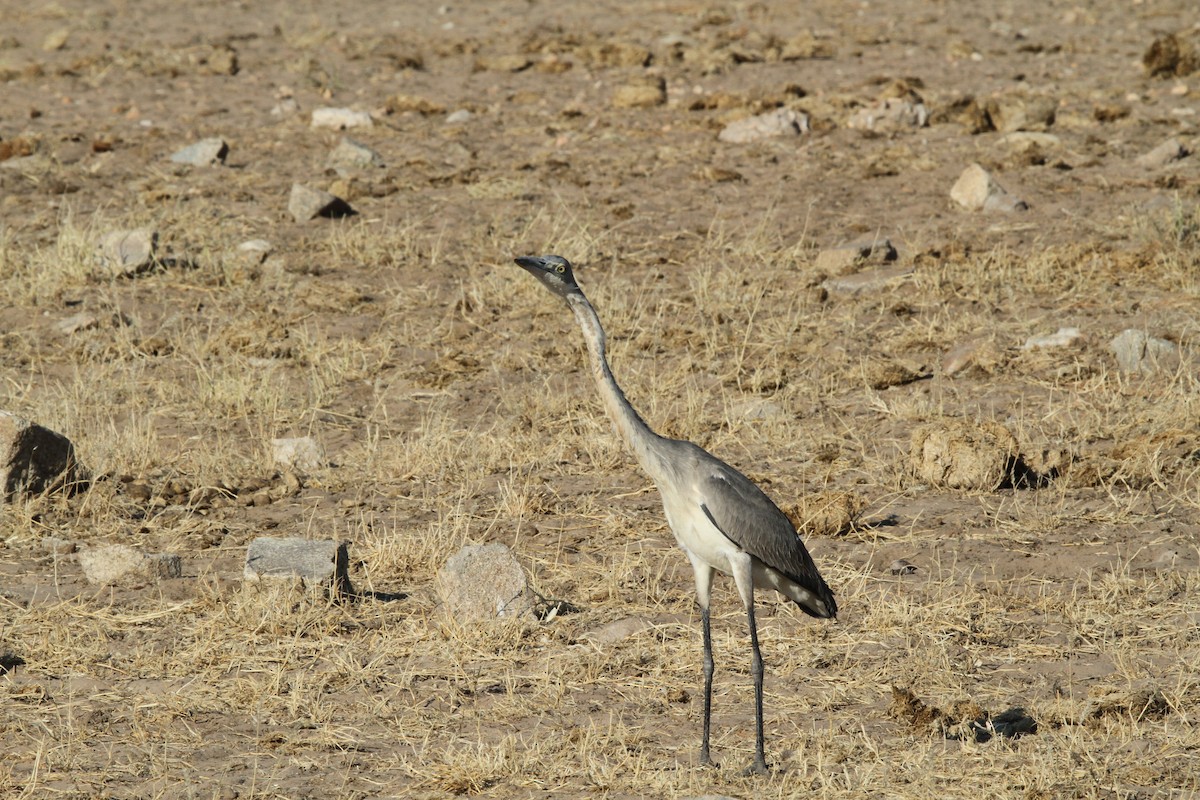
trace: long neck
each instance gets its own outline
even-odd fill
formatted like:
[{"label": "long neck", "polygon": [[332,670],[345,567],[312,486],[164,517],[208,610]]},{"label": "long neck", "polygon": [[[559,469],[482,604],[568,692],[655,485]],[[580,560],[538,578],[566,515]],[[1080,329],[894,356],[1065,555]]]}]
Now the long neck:
[{"label": "long neck", "polygon": [[661,437],[652,430],[631,405],[613,376],[606,357],[606,337],[598,316],[588,300],[581,293],[569,296],[568,303],[581,327],[586,341],[591,369],[607,412],[618,433],[625,441],[643,468],[656,480],[660,472],[656,449]]}]

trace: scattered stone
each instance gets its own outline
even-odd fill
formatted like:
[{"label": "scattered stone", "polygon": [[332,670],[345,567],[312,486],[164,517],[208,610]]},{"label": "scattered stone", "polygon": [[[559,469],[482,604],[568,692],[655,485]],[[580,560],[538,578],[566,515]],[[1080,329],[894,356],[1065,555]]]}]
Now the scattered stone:
[{"label": "scattered stone", "polygon": [[373,167],[381,167],[385,165],[383,158],[378,152],[367,146],[344,136],[328,157],[328,164],[340,172],[346,169],[359,169]]},{"label": "scattered stone", "polygon": [[373,127],[373,121],[369,113],[345,108],[322,107],[313,110],[311,117],[311,127],[316,128],[327,127],[341,129],[364,127]]},{"label": "scattered stone", "polygon": [[911,442],[910,463],[913,473],[924,482],[933,486],[957,489],[992,491],[1008,484],[1015,484],[1020,458],[1017,440],[1003,425],[993,422],[975,423],[964,420],[944,419],[939,422],[920,426],[913,431]]},{"label": "scattered stone", "polygon": [[93,314],[86,311],[82,311],[58,322],[55,327],[60,332],[66,335],[70,335],[80,331],[95,329],[99,326],[99,319]]},{"label": "scattered stone", "polygon": [[445,124],[462,124],[471,120],[475,116],[469,109],[458,109],[447,116],[445,120]]},{"label": "scattered stone", "polygon": [[56,555],[66,555],[74,553],[78,550],[75,542],[64,538],[53,536],[46,536],[40,540],[39,547],[43,552]]},{"label": "scattered stone", "polygon": [[1056,348],[1067,347],[1080,342],[1084,337],[1078,328],[1070,327],[1063,327],[1053,334],[1029,337],[1022,347],[1023,351],[1041,348]]},{"label": "scattered stone", "polygon": [[1008,212],[1029,210],[1028,204],[1005,189],[978,163],[973,163],[964,170],[952,188],[950,194],[952,199],[961,206],[969,210],[982,210],[986,212]]},{"label": "scattered stone", "polygon": [[889,239],[872,236],[868,236],[818,252],[814,267],[825,274],[842,275],[858,270],[867,265],[883,265],[897,260],[898,252]]},{"label": "scattered stone", "polygon": [[1180,350],[1176,344],[1167,340],[1149,336],[1145,331],[1134,329],[1127,329],[1116,336],[1110,341],[1109,348],[1113,354],[1121,371],[1149,373],[1159,370],[1173,370],[1178,367],[1180,359]]},{"label": "scattered stone", "polygon": [[65,488],[71,489],[87,480],[86,470],[76,461],[74,445],[67,437],[6,411],[0,412],[0,500],[11,501],[18,494],[33,495]]},{"label": "scattered stone", "polygon": [[1163,167],[1172,162],[1185,158],[1191,152],[1176,138],[1172,137],[1136,159],[1136,164],[1144,168],[1154,169]]},{"label": "scattered stone", "polygon": [[1045,152],[1055,150],[1061,147],[1061,139],[1056,135],[1043,132],[1015,131],[1005,135],[998,140],[998,144],[1005,146],[1016,153],[1026,153],[1035,150]]},{"label": "scattered stone", "polygon": [[645,617],[633,616],[613,621],[584,632],[579,639],[598,647],[611,645],[654,627],[654,622]]},{"label": "scattered stone", "polygon": [[919,128],[928,126],[929,114],[923,103],[915,103],[906,98],[888,97],[879,100],[869,106],[860,109],[847,121],[847,126],[852,129],[881,132],[893,132],[911,128]]},{"label": "scattered stone", "polygon": [[730,143],[747,143],[766,138],[782,136],[798,136],[810,131],[808,115],[786,108],[780,108],[769,112],[730,123],[717,135],[720,141]]},{"label": "scattered stone", "polygon": [[533,594],[528,585],[525,572],[508,547],[501,543],[467,545],[451,557],[437,573],[437,590],[446,614],[461,620],[481,621],[524,616],[532,612],[534,604]]},{"label": "scattered stone", "polygon": [[270,114],[277,117],[290,116],[298,113],[300,109],[299,103],[293,97],[285,97],[272,107]]},{"label": "scattered stone", "polygon": [[353,593],[348,574],[348,545],[342,541],[295,538],[260,537],[253,540],[247,548],[243,579],[249,582],[268,580],[299,580],[307,587],[327,587],[337,596]]},{"label": "scattered stone", "polygon": [[434,114],[441,114],[445,112],[445,106],[423,97],[401,93],[390,96],[385,102],[384,110],[387,114],[410,113],[417,113],[423,116]]},{"label": "scattered stone", "polygon": [[236,251],[240,259],[253,265],[257,265],[263,263],[274,251],[274,247],[269,241],[261,239],[255,239],[243,242],[237,246]]},{"label": "scattered stone", "polygon": [[904,386],[929,376],[917,368],[891,360],[870,359],[863,366],[862,375],[869,387],[879,391],[896,386]]},{"label": "scattered stone", "polygon": [[885,268],[865,271],[843,276],[830,277],[820,285],[829,292],[853,295],[864,292],[880,290],[896,281],[910,278],[915,270],[910,264]]},{"label": "scattered stone", "polygon": [[832,42],[818,38],[813,32],[803,32],[788,40],[783,46],[780,52],[781,60],[788,61],[817,59],[830,59],[836,55],[836,48]]},{"label": "scattered stone", "polygon": [[942,373],[948,377],[970,369],[990,375],[1005,360],[1003,352],[990,340],[975,339],[957,345],[947,352],[942,361]]},{"label": "scattered stone", "polygon": [[305,222],[318,217],[333,218],[341,218],[357,213],[346,201],[332,194],[296,183],[292,187],[288,205],[288,210],[297,222]]},{"label": "scattered stone", "polygon": [[313,472],[327,465],[324,450],[318,442],[311,437],[300,437],[298,438],[284,438],[272,439],[273,462],[280,467],[298,470],[302,472]]},{"label": "scattered stone", "polygon": [[667,102],[666,80],[660,76],[653,76],[617,87],[614,91],[611,100],[611,105],[615,108],[648,108],[663,105]]},{"label": "scattered stone", "polygon": [[1020,93],[1012,93],[989,98],[984,105],[984,109],[995,130],[1002,133],[1009,133],[1017,131],[1043,131],[1054,124],[1057,106],[1055,99],[1047,96],[1027,96]]},{"label": "scattered stone", "polygon": [[533,63],[529,57],[519,54],[505,54],[501,55],[488,55],[478,56],[474,63],[473,71],[520,72],[529,68]]},{"label": "scattered stone", "polygon": [[905,559],[897,559],[891,563],[889,568],[892,575],[900,576],[914,574],[918,571],[918,567]]},{"label": "scattered stone", "polygon": [[1168,34],[1157,39],[1152,43],[1143,56],[1143,65],[1149,77],[1167,77],[1174,76],[1181,77],[1200,70],[1200,33],[1193,32],[1178,34]]},{"label": "scattered stone", "polygon": [[79,551],[78,558],[88,583],[106,585],[122,582],[151,580],[163,578],[179,578],[182,573],[182,564],[180,556],[172,554],[148,554],[124,544],[109,545]]},{"label": "scattered stone", "polygon": [[154,254],[158,243],[158,233],[149,227],[139,229],[110,232],[99,241],[97,254],[100,265],[117,277],[131,277],[146,271],[154,266],[155,262]]},{"label": "scattered stone", "polygon": [[223,164],[229,150],[227,143],[219,137],[203,139],[179,150],[170,156],[170,161],[176,163],[202,167]]},{"label": "scattered stone", "polygon": [[42,50],[45,52],[52,52],[62,50],[66,45],[70,35],[70,30],[66,28],[60,28],[53,31],[46,36],[42,43]]}]

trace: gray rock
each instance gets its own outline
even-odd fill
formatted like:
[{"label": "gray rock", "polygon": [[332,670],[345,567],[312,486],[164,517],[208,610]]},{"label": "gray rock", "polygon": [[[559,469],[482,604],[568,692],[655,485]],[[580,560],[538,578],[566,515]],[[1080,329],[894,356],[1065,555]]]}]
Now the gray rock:
[{"label": "gray rock", "polygon": [[848,119],[847,126],[853,129],[886,132],[897,131],[910,128],[919,128],[928,126],[929,113],[923,103],[916,103],[904,98],[890,97],[881,99],[870,105],[860,109]]},{"label": "gray rock", "polygon": [[1023,345],[1021,349],[1028,350],[1043,348],[1058,348],[1071,346],[1082,341],[1083,336],[1078,328],[1068,327],[1058,329],[1057,333],[1029,337]]},{"label": "gray rock", "polygon": [[821,284],[828,292],[854,295],[863,292],[878,290],[896,281],[909,278],[914,272],[912,265],[905,265],[858,272],[849,275],[830,277]]},{"label": "gray rock", "polygon": [[1185,158],[1191,152],[1174,136],[1136,159],[1136,164],[1141,167],[1151,169],[1160,168],[1174,161]]},{"label": "gray rock", "polygon": [[526,616],[533,611],[534,599],[524,571],[508,547],[500,543],[467,545],[449,559],[438,572],[436,580],[437,590],[445,613],[458,619],[469,621],[483,621]]},{"label": "gray rock", "polygon": [[982,210],[986,212],[1007,212],[1028,210],[1028,204],[1005,189],[980,164],[974,163],[965,169],[952,188],[950,193],[952,200],[968,210]]},{"label": "gray rock", "polygon": [[1145,331],[1134,329],[1127,329],[1116,336],[1110,341],[1109,348],[1113,354],[1121,371],[1149,373],[1158,370],[1172,370],[1178,367],[1180,359],[1180,351],[1178,346],[1170,341],[1149,336]]},{"label": "gray rock", "polygon": [[318,217],[333,218],[341,218],[356,213],[346,201],[332,194],[296,183],[292,187],[288,205],[288,210],[297,222],[305,222]]},{"label": "gray rock", "polygon": [[905,575],[914,574],[918,571],[918,567],[905,559],[897,559],[891,563],[889,568],[892,575]]},{"label": "gray rock", "polygon": [[0,411],[0,500],[10,501],[18,494],[31,495],[66,487],[73,487],[87,480],[87,472],[76,460],[74,446],[67,437],[6,411]]},{"label": "gray rock", "polygon": [[218,164],[223,164],[229,150],[227,143],[221,138],[206,138],[181,149],[170,156],[170,161],[176,163],[203,167]]},{"label": "gray rock", "polygon": [[326,586],[339,595],[352,593],[348,572],[348,545],[331,540],[314,540],[298,538],[258,537],[248,546],[243,575],[245,581],[255,582],[265,580],[298,580],[310,587]]},{"label": "gray rock", "polygon": [[385,163],[381,155],[371,148],[344,136],[328,157],[328,165],[339,171],[378,167],[383,167]]},{"label": "gray rock", "polygon": [[298,470],[302,472],[311,472],[326,466],[326,460],[324,450],[318,442],[311,437],[300,437],[298,438],[279,438],[271,440],[274,463],[278,466]]},{"label": "gray rock", "polygon": [[899,254],[889,239],[869,236],[819,252],[815,262],[816,269],[825,273],[841,275],[869,264],[881,265],[896,261]]},{"label": "gray rock", "polygon": [[342,108],[321,107],[313,110],[311,117],[311,128],[327,127],[345,130],[345,129],[361,127],[368,128],[373,126],[373,120],[368,112]]},{"label": "gray rock", "polygon": [[105,235],[98,244],[97,259],[100,266],[116,277],[131,277],[151,268],[155,262],[154,254],[158,243],[158,232],[148,228],[141,228],[132,230],[114,231]]},{"label": "gray rock", "polygon": [[766,138],[782,136],[798,136],[809,131],[808,115],[786,108],[780,108],[769,112],[730,123],[718,135],[719,141],[731,143],[747,143]]},{"label": "gray rock", "polygon": [[148,554],[127,545],[118,544],[81,550],[77,555],[87,581],[92,584],[105,585],[121,582],[137,582],[162,578],[179,578],[182,573],[181,557],[171,554]]}]

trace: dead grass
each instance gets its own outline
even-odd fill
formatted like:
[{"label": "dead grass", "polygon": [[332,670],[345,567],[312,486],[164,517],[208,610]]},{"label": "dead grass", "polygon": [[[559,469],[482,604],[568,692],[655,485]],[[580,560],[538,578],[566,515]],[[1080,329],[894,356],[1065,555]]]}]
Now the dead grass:
[{"label": "dead grass", "polygon": [[[713,148],[712,119],[678,101],[681,92],[746,93],[734,65],[764,70],[763,85],[792,83],[795,63],[750,60],[769,8],[697,9],[689,36],[711,45],[711,69],[656,50],[659,68],[693,70],[670,85],[671,102],[623,133],[601,109],[616,72],[572,66],[569,95],[545,62],[521,72],[471,72],[469,104],[494,137],[457,163],[440,121],[392,114],[370,137],[394,159],[386,171],[352,178],[360,217],[301,226],[283,220],[273,179],[324,163],[324,140],[293,118],[243,126],[245,161],[219,171],[161,169],[162,133],[88,161],[95,181],[138,197],[125,211],[105,203],[88,176],[64,163],[3,181],[46,207],[0,227],[0,406],[68,434],[97,479],[85,494],[18,500],[0,513],[0,796],[41,797],[666,797],[1187,797],[1198,793],[1200,448],[1197,208],[1187,193],[1155,207],[1123,205],[1150,192],[1139,175],[1087,221],[1051,215],[1047,227],[945,215],[943,193],[918,205],[843,163],[878,156],[889,138],[847,138],[833,121],[800,148],[768,141],[737,152]],[[742,777],[753,750],[751,677],[743,614],[728,580],[715,590],[715,770],[696,766],[701,697],[700,638],[688,563],[675,548],[653,488],[623,450],[593,393],[571,314],[510,262],[525,251],[568,255],[609,331],[612,366],[630,399],[658,431],[696,441],[750,474],[795,518],[842,608],[839,623],[818,625],[775,596],[760,596],[770,778]],[[471,626],[441,615],[432,583],[437,568],[464,544],[484,541],[511,545],[540,593],[579,607],[556,618]],[[299,47],[282,71],[262,78],[315,104],[356,102],[314,54],[322,42],[345,71],[372,65],[363,87],[390,80],[410,42],[372,20],[360,42],[287,13],[279,37],[238,40],[238,48]],[[1051,479],[1035,488],[949,487],[913,476],[912,432],[957,420],[1005,428],[1022,458]],[[348,539],[358,600],[340,603],[299,587],[240,583],[246,543],[260,534]],[[821,289],[815,251],[882,225],[915,266],[909,282],[846,296]],[[90,587],[57,539],[82,547],[117,542],[184,557],[184,578],[142,586]],[[172,264],[134,278],[100,278],[93,259],[95,238],[114,227],[155,226]],[[1128,326],[1168,336],[1189,352],[1174,373],[1120,374],[1106,343]],[[308,475],[281,473],[271,460],[270,439],[298,434],[321,439],[332,463]],[[875,75],[831,83],[814,61],[814,108],[856,107]],[[1038,724],[1035,732],[977,742],[962,726],[1019,706]],[[445,57],[472,59],[499,46],[477,19],[451,13],[466,47]],[[101,93],[111,59],[42,74],[66,98],[80,73]],[[939,365],[950,347],[976,337],[987,346],[974,368],[948,378]],[[1025,339],[1071,325],[1087,332],[1075,349],[1024,351]],[[941,714],[943,726],[889,711],[895,686]],[[1157,132],[1166,123],[1149,117],[1118,134],[1077,135],[1079,147]],[[920,134],[972,161],[980,139],[950,143],[944,122]],[[277,249],[259,264],[237,255],[237,243],[263,236]],[[97,315],[96,327],[64,335],[53,326],[80,308]],[[909,35],[862,30],[851,50],[861,54]],[[1059,175],[1022,171],[1049,209]],[[704,183],[695,164],[728,162],[738,180]],[[598,644],[594,632],[629,617],[633,634]],[[77,180],[79,194],[30,189],[35,180]],[[641,34],[603,32],[582,37],[636,43]],[[142,86],[142,114],[161,96]],[[27,13],[38,25],[69,13]],[[431,74],[411,70],[414,93]]]}]

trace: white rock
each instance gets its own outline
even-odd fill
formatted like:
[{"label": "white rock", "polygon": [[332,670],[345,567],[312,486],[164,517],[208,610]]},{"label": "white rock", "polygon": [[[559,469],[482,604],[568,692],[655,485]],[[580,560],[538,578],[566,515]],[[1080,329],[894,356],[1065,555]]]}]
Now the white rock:
[{"label": "white rock", "polygon": [[447,561],[437,574],[437,590],[445,613],[458,619],[480,621],[526,616],[532,612],[534,604],[525,573],[508,547],[500,543],[465,546]]},{"label": "white rock", "polygon": [[1059,328],[1056,333],[1029,337],[1021,348],[1027,350],[1041,348],[1057,348],[1069,346],[1081,341],[1083,337],[1079,329],[1072,327]]},{"label": "white rock", "polygon": [[67,437],[9,412],[0,410],[0,501],[8,501],[18,494],[34,494],[86,480],[86,471],[76,461],[74,446]]},{"label": "white rock", "polygon": [[315,128],[326,127],[343,129],[374,126],[370,113],[344,108],[321,107],[313,110],[311,117],[311,127]]},{"label": "white rock", "polygon": [[229,151],[227,143],[222,138],[207,138],[194,143],[179,150],[170,156],[171,162],[196,166],[209,166],[223,163]]},{"label": "white rock", "polygon": [[1149,336],[1145,331],[1134,329],[1127,329],[1111,339],[1109,347],[1122,371],[1148,373],[1159,369],[1172,370],[1178,366],[1180,357],[1179,347],[1170,341]]},{"label": "white rock", "polygon": [[952,200],[968,210],[975,210],[1007,212],[1028,210],[1028,204],[1005,189],[979,164],[973,163],[965,169],[952,188],[950,193]]},{"label": "white rock", "polygon": [[148,228],[110,232],[98,242],[97,257],[99,264],[116,276],[129,277],[144,271],[154,265],[154,254],[158,241],[158,232]]},{"label": "white rock", "polygon": [[1171,138],[1136,159],[1136,165],[1146,168],[1160,168],[1174,161],[1184,158],[1189,154],[1189,150],[1176,138]]},{"label": "white rock", "polygon": [[458,109],[447,116],[445,120],[445,124],[461,124],[469,121],[475,116],[472,112],[466,109]]},{"label": "white rock", "polygon": [[148,554],[123,544],[84,549],[77,554],[88,583],[104,585],[135,579],[178,578],[182,573],[181,556],[170,554]]},{"label": "white rock", "polygon": [[253,540],[247,549],[243,575],[244,581],[255,582],[266,580],[298,580],[308,586],[326,586],[339,595],[352,593],[348,572],[348,544],[330,540],[315,540],[296,538],[259,537]]},{"label": "white rock", "polygon": [[785,108],[780,108],[769,112],[730,123],[717,135],[720,141],[731,143],[746,143],[766,138],[782,136],[797,136],[809,131],[808,115]]},{"label": "white rock", "polygon": [[324,451],[320,444],[311,437],[300,437],[298,438],[278,438],[271,441],[274,462],[277,466],[294,469],[303,472],[312,472],[325,466],[326,462]]}]

